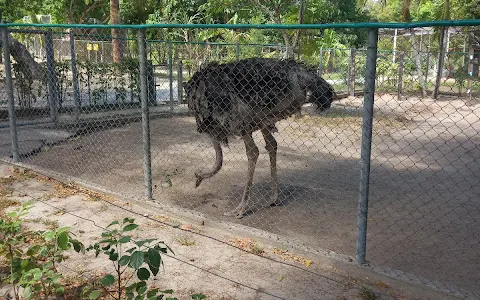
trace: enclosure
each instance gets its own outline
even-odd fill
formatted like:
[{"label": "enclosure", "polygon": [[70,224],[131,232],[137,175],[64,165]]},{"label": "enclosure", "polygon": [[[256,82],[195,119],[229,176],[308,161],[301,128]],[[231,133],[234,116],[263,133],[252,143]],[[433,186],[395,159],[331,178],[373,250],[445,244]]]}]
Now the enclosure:
[{"label": "enclosure", "polygon": [[[367,263],[382,272],[435,288],[460,297],[475,298],[480,296],[480,237],[478,229],[480,212],[480,87],[478,67],[480,33],[478,20],[405,24],[389,23],[294,25],[200,25],[165,24],[120,26],[80,25],[33,25],[2,24],[3,60],[0,107],[0,156],[50,170],[132,197],[150,200],[203,213],[213,220],[237,223],[278,235],[321,252],[339,254],[362,264]],[[334,102],[327,112],[318,114],[309,103],[304,106],[300,115],[296,114],[277,123],[279,195],[280,205],[270,206],[270,168],[268,154],[260,132],[253,133],[260,150],[247,214],[241,219],[224,216],[224,212],[237,205],[242,195],[247,173],[247,159],[242,139],[232,139],[224,150],[223,169],[214,177],[206,180],[196,189],[194,171],[211,167],[215,159],[215,151],[206,135],[198,133],[194,117],[188,108],[184,85],[197,71],[210,62],[234,62],[253,57],[294,58],[312,66],[335,90]],[[286,45],[274,43],[252,44],[247,42],[219,43],[200,38],[214,34],[257,34],[265,30],[277,34],[297,31],[305,35],[305,46],[292,53]],[[363,47],[352,49],[307,42],[330,32],[363,36]]]}]

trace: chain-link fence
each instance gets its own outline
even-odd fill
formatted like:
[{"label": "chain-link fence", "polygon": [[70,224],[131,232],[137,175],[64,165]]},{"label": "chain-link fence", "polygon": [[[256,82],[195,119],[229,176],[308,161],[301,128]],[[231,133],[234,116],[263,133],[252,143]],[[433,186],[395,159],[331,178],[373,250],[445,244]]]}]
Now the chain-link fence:
[{"label": "chain-link fence", "polygon": [[[209,26],[125,26],[116,28],[97,26],[51,26],[37,27],[2,25],[3,61],[0,106],[0,155],[76,178],[130,196],[144,198],[201,212],[216,220],[233,222],[264,230],[326,253],[333,252],[355,258],[358,264],[369,262],[383,272],[440,289],[461,297],[479,297],[480,239],[478,228],[480,221],[480,87],[478,79],[479,37],[478,24],[457,22],[394,31],[357,26],[368,37],[358,49],[335,47],[303,47],[293,55],[298,63],[282,59],[289,56],[287,46],[275,43],[256,44],[207,42]],[[311,25],[306,39],[321,37],[323,29],[333,25]],[[264,27],[274,36],[280,34],[273,25]]]}]

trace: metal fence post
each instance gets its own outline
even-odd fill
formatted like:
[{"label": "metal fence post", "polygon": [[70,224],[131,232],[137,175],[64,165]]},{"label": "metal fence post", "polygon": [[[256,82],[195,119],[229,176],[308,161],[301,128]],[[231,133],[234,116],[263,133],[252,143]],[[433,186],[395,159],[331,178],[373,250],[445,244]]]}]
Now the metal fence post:
[{"label": "metal fence post", "polygon": [[153,64],[151,60],[147,60],[146,65],[146,74],[147,82],[148,98],[148,102],[149,106],[155,106],[157,105],[156,100],[156,95],[155,76]]},{"label": "metal fence post", "polygon": [[173,45],[171,41],[169,41],[168,48],[168,57],[169,77],[169,99],[170,107],[170,111],[172,114],[174,110],[173,101],[173,55]]},{"label": "metal fence post", "polygon": [[427,49],[426,64],[425,81],[425,85],[426,87],[429,81],[428,80],[428,76],[430,65],[430,47],[429,45]]},{"label": "metal fence post", "polygon": [[78,77],[78,73],[76,63],[75,42],[75,38],[72,29],[71,30],[69,34],[70,41],[71,61],[72,78],[73,82],[73,93],[76,111],[75,112],[76,117],[78,120],[81,110],[81,104],[79,88]]},{"label": "metal fence post", "polygon": [[366,62],[365,85],[364,108],[362,134],[361,159],[360,178],[360,188],[358,208],[358,228],[357,241],[356,264],[365,264],[366,248],[367,225],[369,186],[370,172],[371,150],[372,136],[374,97],[376,73],[377,50],[378,40],[378,28],[369,28],[367,55]]},{"label": "metal fence post", "polygon": [[49,29],[45,35],[45,46],[47,66],[47,79],[49,98],[50,113],[52,120],[55,124],[57,121],[57,112],[59,101],[58,102],[57,80],[55,70],[54,53],[53,38],[51,29]]},{"label": "metal fence post", "polygon": [[181,60],[179,60],[177,70],[177,85],[178,99],[178,103],[182,103],[183,101],[183,65]]},{"label": "metal fence post", "polygon": [[19,162],[18,141],[15,112],[14,101],[13,86],[11,64],[9,49],[8,34],[8,28],[4,26],[1,30],[3,51],[4,53],[4,69],[6,80],[6,87],[8,106],[9,123],[11,139],[12,147],[12,158],[14,162]]},{"label": "metal fence post", "polygon": [[348,87],[349,95],[353,97],[355,96],[355,56],[356,52],[355,49],[350,49],[350,58],[349,63],[348,78]]},{"label": "metal fence post", "polygon": [[[3,12],[1,8],[0,11],[0,22],[3,23],[4,23],[3,18]],[[0,63],[3,63],[2,59],[2,55],[0,54]],[[1,54],[2,48],[2,47],[0,44],[0,52]]]},{"label": "metal fence post", "polygon": [[398,83],[397,96],[397,100],[402,100],[403,87],[403,83],[404,65],[404,52],[400,52],[398,58]]},{"label": "metal fence post", "polygon": [[235,50],[236,59],[238,62],[240,55],[240,44],[238,43],[236,43],[236,52]]},{"label": "metal fence post", "polygon": [[319,62],[319,66],[318,75],[321,76],[323,75],[323,48],[321,48],[320,51]]},{"label": "metal fence post", "polygon": [[472,45],[471,44],[469,49],[468,56],[468,65],[467,70],[468,74],[467,85],[467,92],[470,102],[472,98],[472,82],[474,66],[473,64],[474,56],[474,49]]},{"label": "metal fence post", "polygon": [[152,199],[152,182],[151,159],[150,134],[149,114],[148,99],[147,80],[146,59],[146,49],[145,32],[143,28],[138,31],[139,60],[140,78],[140,94],[142,114],[142,135],[143,139],[144,161],[144,174],[145,196],[147,200]]}]

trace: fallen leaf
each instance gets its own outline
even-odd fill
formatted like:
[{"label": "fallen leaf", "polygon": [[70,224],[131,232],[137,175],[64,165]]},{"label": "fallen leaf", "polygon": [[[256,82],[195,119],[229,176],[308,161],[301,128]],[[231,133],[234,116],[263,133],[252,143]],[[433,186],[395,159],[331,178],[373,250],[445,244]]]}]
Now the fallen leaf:
[{"label": "fallen leaf", "polygon": [[383,288],[389,288],[391,287],[387,284],[379,280],[377,280],[376,283],[377,286]]}]

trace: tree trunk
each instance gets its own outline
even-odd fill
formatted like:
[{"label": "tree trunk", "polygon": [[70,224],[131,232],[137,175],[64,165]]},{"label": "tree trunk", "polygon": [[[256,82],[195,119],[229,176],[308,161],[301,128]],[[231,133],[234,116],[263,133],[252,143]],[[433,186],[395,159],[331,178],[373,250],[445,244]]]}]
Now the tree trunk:
[{"label": "tree trunk", "polygon": [[[30,74],[32,79],[43,81],[45,77],[45,70],[40,64],[36,62],[34,58],[29,52],[25,46],[16,39],[9,34],[9,42],[8,46],[10,51],[10,55],[14,58],[15,62],[19,63],[26,67],[26,69]],[[0,46],[4,46],[0,39]]]},{"label": "tree trunk", "polygon": [[438,59],[437,71],[435,87],[433,93],[432,97],[436,99],[438,98],[439,90],[441,83],[443,72],[445,53],[446,44],[445,41],[445,31],[448,30],[448,27],[441,27],[440,36],[440,51]]},{"label": "tree trunk", "polygon": [[[304,19],[304,15],[306,6],[306,0],[300,0],[298,15],[298,24],[303,24]],[[300,29],[297,29],[294,39],[292,47],[293,50],[299,48],[299,43],[301,31]],[[300,52],[300,49],[298,49],[298,52]]]},{"label": "tree trunk", "polygon": [[402,3],[402,20],[405,22],[409,22],[411,21],[411,17],[410,10],[411,0],[403,0]]},{"label": "tree trunk", "polygon": [[290,40],[286,31],[282,29],[282,35],[284,39],[286,50],[286,57],[287,59],[294,58],[294,53],[292,45],[290,44]]},{"label": "tree trunk", "polygon": [[[112,37],[113,57],[113,61],[116,63],[120,62],[123,58],[123,46],[121,41],[119,38],[121,37],[120,30],[116,28],[112,28],[111,33]],[[110,23],[113,25],[120,24],[120,17],[119,0],[110,0]]]}]

